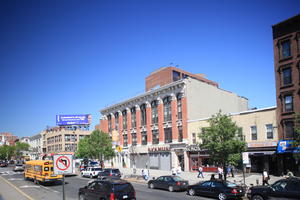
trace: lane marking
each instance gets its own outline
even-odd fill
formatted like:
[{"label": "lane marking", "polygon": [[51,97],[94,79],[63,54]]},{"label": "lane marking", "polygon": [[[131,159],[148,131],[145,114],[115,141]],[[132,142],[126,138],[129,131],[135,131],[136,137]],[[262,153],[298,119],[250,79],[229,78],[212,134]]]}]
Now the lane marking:
[{"label": "lane marking", "polygon": [[28,195],[22,191],[17,187],[4,178],[0,176],[0,178],[12,187],[16,190],[21,194],[26,197],[26,198],[30,200],[35,200]]},{"label": "lane marking", "polygon": [[59,193],[60,193],[60,192],[46,187],[41,185],[39,186],[41,187],[52,192]]},{"label": "lane marking", "polygon": [[19,186],[19,188],[39,188],[39,186],[33,185],[22,185],[24,186]]}]

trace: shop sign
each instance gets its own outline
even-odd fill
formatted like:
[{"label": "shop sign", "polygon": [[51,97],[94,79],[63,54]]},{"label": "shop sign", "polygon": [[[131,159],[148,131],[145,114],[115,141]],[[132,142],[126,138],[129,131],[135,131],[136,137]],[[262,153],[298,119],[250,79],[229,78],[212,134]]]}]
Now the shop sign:
[{"label": "shop sign", "polygon": [[152,152],[161,151],[159,152],[164,151],[170,151],[170,148],[168,147],[151,147],[153,148],[148,148],[149,153],[150,152]]},{"label": "shop sign", "polygon": [[297,148],[293,147],[293,142],[295,141],[291,140],[280,140],[278,143],[277,149],[277,153],[300,153],[300,146],[296,147]]},{"label": "shop sign", "polygon": [[243,152],[242,155],[243,164],[249,164],[250,163],[249,160],[249,153],[247,152]]},{"label": "shop sign", "polygon": [[190,145],[188,146],[187,147],[187,151],[201,151],[201,147],[200,149],[199,145]]},{"label": "shop sign", "polygon": [[251,142],[246,145],[249,147],[253,147],[251,148],[256,147],[273,147],[271,146],[275,147],[277,146],[277,142]]}]

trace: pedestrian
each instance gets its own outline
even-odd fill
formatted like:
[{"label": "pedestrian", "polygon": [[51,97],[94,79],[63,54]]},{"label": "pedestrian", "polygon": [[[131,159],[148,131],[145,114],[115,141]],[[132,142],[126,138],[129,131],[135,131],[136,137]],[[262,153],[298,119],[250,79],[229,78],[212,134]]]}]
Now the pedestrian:
[{"label": "pedestrian", "polygon": [[218,169],[218,173],[219,179],[221,179],[222,181],[223,175],[223,170],[219,165]]},{"label": "pedestrian", "polygon": [[231,166],[231,174],[233,178],[234,176],[234,170],[235,170],[234,166]]},{"label": "pedestrian", "polygon": [[215,174],[211,174],[211,176],[210,180],[215,180]]},{"label": "pedestrian", "polygon": [[289,170],[287,170],[287,173],[286,178],[289,178],[294,177],[294,174]]},{"label": "pedestrian", "polygon": [[227,174],[226,174],[228,178],[231,174],[231,169],[232,171],[230,164],[227,168]]},{"label": "pedestrian", "polygon": [[144,179],[147,180],[149,179],[149,171],[146,167],[144,170]]},{"label": "pedestrian", "polygon": [[270,178],[268,173],[266,169],[264,169],[262,175],[262,182],[264,186],[266,184],[269,185],[268,181]]},{"label": "pedestrian", "polygon": [[175,176],[177,175],[177,172],[174,166],[171,171],[172,175]]},{"label": "pedestrian", "polygon": [[179,164],[176,170],[177,175],[180,175],[182,170],[181,171],[181,167],[180,164]]},{"label": "pedestrian", "polygon": [[203,173],[203,168],[201,164],[198,169],[198,176],[196,177],[200,178],[201,175],[201,178],[204,178]]}]

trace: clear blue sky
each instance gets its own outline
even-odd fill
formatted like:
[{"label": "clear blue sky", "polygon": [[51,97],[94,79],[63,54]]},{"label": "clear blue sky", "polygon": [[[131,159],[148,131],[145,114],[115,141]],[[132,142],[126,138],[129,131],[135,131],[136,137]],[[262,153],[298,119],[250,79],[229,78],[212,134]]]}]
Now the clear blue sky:
[{"label": "clear blue sky", "polygon": [[221,88],[249,98],[250,107],[262,108],[276,105],[272,35],[272,25],[298,14],[300,10],[300,3],[296,0],[240,0],[236,1],[214,0],[159,0],[77,1],[49,1],[21,1],[0,1],[0,87],[1,91],[0,110],[0,132],[11,132],[18,136],[31,136],[40,132],[48,125],[55,126],[55,114],[92,114],[94,127],[99,121],[100,109],[142,93],[145,87],[145,77],[158,68],[168,66],[172,63],[189,72],[206,74],[208,79],[218,82]]}]

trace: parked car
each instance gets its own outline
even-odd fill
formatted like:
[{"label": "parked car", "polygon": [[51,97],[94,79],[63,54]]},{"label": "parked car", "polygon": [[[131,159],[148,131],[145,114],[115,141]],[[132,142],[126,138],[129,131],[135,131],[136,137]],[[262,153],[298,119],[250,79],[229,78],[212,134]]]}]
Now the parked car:
[{"label": "parked car", "polygon": [[186,190],[188,186],[188,181],[185,180],[178,176],[161,176],[156,179],[148,181],[148,187],[152,189],[157,188],[162,189],[166,189],[170,191],[171,192],[181,190]]},{"label": "parked car", "polygon": [[119,169],[111,168],[107,168],[105,169],[104,169],[100,172],[98,174],[98,178],[103,179],[108,177],[121,178],[121,173]]},{"label": "parked car", "polygon": [[21,164],[16,164],[13,170],[13,171],[17,172],[15,171],[24,171],[24,166]]},{"label": "parked car", "polygon": [[1,161],[0,163],[0,167],[7,167],[8,165],[9,164],[5,161]]},{"label": "parked car", "polygon": [[300,198],[300,178],[289,178],[285,179],[282,179],[277,181],[273,184],[269,186],[255,186],[250,188],[247,193],[247,197],[252,200],[261,200],[274,199],[295,200],[299,200]]},{"label": "parked car", "polygon": [[86,186],[82,188],[79,189],[79,194],[78,192],[79,200],[89,200],[110,199],[116,199],[120,200],[124,199],[129,200],[136,200],[135,191],[132,185],[128,182],[124,180],[118,179],[120,180],[101,180],[97,179],[97,180],[91,182]]},{"label": "parked car", "polygon": [[87,167],[87,168],[81,171],[81,173],[82,177],[86,176],[87,177],[94,178],[98,176],[99,172],[100,172],[103,170],[99,167]]},{"label": "parked car", "polygon": [[197,195],[205,196],[209,197],[218,198],[219,200],[232,199],[241,199],[245,194],[245,193],[242,187],[230,182],[223,180],[215,179],[217,180],[213,180],[200,182],[196,184],[188,186],[187,190],[187,194],[192,196]]}]

